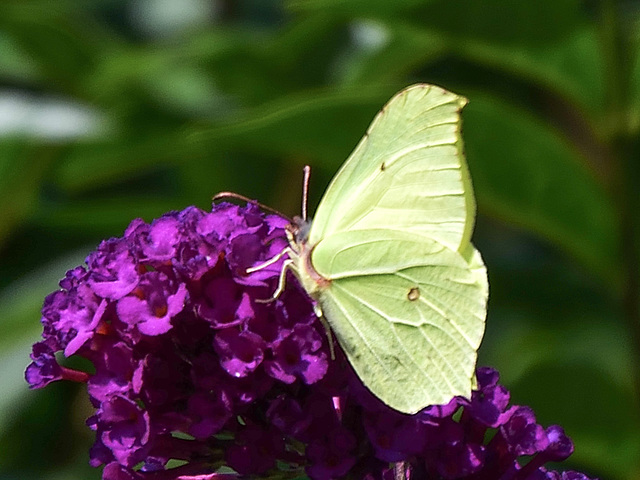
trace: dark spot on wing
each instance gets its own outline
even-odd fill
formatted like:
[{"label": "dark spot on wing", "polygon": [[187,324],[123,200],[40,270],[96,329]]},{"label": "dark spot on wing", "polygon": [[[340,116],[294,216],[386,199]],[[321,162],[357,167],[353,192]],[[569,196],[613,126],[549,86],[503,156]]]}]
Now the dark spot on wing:
[{"label": "dark spot on wing", "polygon": [[409,291],[407,295],[408,300],[411,301],[417,301],[420,297],[420,292],[418,287],[414,287],[409,290]]},{"label": "dark spot on wing", "polygon": [[385,171],[386,167],[385,163],[383,162],[380,166],[380,170],[383,171]]}]

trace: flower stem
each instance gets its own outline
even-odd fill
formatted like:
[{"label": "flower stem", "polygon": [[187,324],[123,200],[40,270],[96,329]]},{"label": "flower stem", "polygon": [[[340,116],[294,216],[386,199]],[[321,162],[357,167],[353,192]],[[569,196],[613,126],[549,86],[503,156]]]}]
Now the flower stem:
[{"label": "flower stem", "polygon": [[85,372],[67,368],[65,367],[60,367],[62,371],[61,379],[81,383],[86,383],[91,375]]}]

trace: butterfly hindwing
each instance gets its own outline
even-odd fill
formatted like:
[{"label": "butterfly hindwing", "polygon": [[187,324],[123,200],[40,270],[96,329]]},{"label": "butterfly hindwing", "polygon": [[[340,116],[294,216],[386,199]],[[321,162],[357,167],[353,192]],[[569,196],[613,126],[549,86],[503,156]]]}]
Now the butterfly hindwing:
[{"label": "butterfly hindwing", "polygon": [[333,235],[319,243],[314,250],[312,260],[316,269],[331,284],[318,295],[320,306],[350,362],[365,385],[388,405],[406,413],[414,413],[428,405],[448,402],[455,395],[469,396],[476,362],[476,352],[483,334],[487,295],[486,275],[483,267],[469,264],[462,255],[435,241],[426,239],[422,236],[393,230],[377,230],[344,232]]}]

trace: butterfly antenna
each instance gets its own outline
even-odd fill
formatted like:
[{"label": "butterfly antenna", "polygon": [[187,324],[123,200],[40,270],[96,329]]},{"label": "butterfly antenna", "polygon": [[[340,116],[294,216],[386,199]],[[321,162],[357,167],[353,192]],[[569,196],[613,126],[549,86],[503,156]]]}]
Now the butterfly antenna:
[{"label": "butterfly antenna", "polygon": [[212,201],[216,201],[222,199],[229,198],[243,201],[257,205],[261,209],[275,214],[287,219],[291,221],[291,219],[287,216],[275,209],[243,195],[233,192],[220,192],[214,196],[213,195]]},{"label": "butterfly antenna", "polygon": [[302,217],[305,222],[307,221],[307,214],[308,194],[310,175],[311,169],[309,165],[305,165],[303,170],[304,174],[303,183],[302,208]]}]

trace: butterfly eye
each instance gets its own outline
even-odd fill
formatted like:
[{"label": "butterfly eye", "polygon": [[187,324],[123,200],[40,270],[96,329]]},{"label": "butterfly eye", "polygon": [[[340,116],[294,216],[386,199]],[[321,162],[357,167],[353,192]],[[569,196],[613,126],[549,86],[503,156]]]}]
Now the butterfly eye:
[{"label": "butterfly eye", "polygon": [[420,295],[420,291],[418,287],[414,287],[409,290],[407,297],[409,301],[415,301],[419,299]]}]

